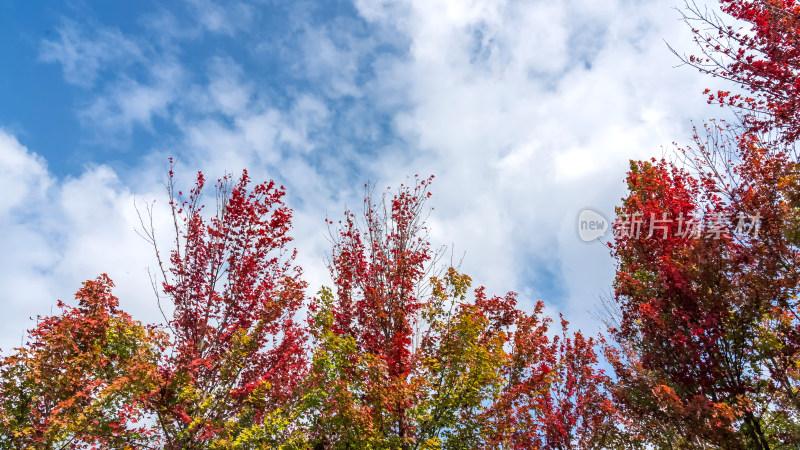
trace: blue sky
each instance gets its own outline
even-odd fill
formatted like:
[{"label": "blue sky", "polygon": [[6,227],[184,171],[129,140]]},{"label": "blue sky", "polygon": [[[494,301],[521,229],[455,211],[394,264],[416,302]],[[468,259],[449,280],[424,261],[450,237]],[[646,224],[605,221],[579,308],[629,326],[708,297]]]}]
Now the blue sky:
[{"label": "blue sky", "polygon": [[[600,296],[610,291],[614,263],[603,246],[580,243],[575,234],[575,216],[586,205],[610,213],[622,194],[627,160],[662,155],[674,141],[687,143],[691,124],[719,113],[705,104],[699,92],[717,82],[680,67],[664,41],[681,51],[692,51],[690,37],[671,1],[595,0],[538,1],[464,0],[407,0],[299,2],[190,0],[171,2],[0,2],[0,187],[6,195],[0,202],[0,308],[0,348],[8,349],[32,323],[27,318],[49,313],[58,298],[69,300],[82,281],[106,271],[116,282],[123,307],[145,322],[159,320],[146,270],[154,264],[152,251],[136,233],[135,205],[154,200],[162,206],[166,158],[177,158],[180,181],[186,184],[198,169],[213,177],[247,168],[255,179],[273,178],[286,186],[295,215],[295,241],[312,293],[328,280],[323,260],[327,245],[323,218],[339,216],[345,205],[357,206],[366,181],[376,182],[379,189],[405,181],[407,176],[436,174],[430,224],[434,243],[451,246],[464,271],[496,293],[515,290],[526,305],[539,298],[583,328],[598,328],[590,313]],[[166,226],[162,212],[157,208],[156,224]]]},{"label": "blue sky", "polygon": [[[397,42],[384,42],[358,14],[352,4],[331,2],[276,5],[240,4],[228,8],[207,2],[175,2],[166,7],[149,2],[77,2],[65,7],[62,1],[44,7],[27,3],[6,3],[3,7],[4,26],[3,53],[9,62],[2,75],[2,123],[11,130],[17,129],[38,154],[46,158],[54,175],[78,175],[86,163],[107,164],[121,171],[136,166],[143,154],[180,139],[180,129],[174,115],[188,115],[224,121],[232,117],[224,112],[198,108],[174,97],[187,85],[202,85],[215,75],[240,76],[244,74],[262,99],[278,109],[287,109],[303,95],[313,95],[332,110],[324,138],[328,146],[343,142],[366,151],[391,139],[388,128],[389,117],[368,99],[356,94],[351,86],[369,81],[374,54],[398,51]],[[316,34],[323,52],[331,45],[331,57],[337,57],[335,45],[359,45],[358,53],[350,55],[340,79],[323,80],[331,60],[321,52],[316,60],[296,58],[309,51]],[[360,114],[360,125],[374,131],[368,135],[352,128],[345,117],[355,112]],[[140,106],[126,105],[118,97],[138,94]]]}]

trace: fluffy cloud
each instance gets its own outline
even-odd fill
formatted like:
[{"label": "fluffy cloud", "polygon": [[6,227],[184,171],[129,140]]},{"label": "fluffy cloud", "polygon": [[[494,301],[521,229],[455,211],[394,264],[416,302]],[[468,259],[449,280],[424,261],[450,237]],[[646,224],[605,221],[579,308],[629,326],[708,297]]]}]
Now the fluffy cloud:
[{"label": "fluffy cloud", "polygon": [[[273,39],[257,33],[260,13],[254,5],[224,10],[211,1],[190,1],[196,24],[185,23],[170,13],[146,16],[147,63],[132,58],[133,69],[119,65],[87,98],[79,114],[86,132],[129,140],[137,129],[163,140],[142,150],[136,162],[116,171],[102,164],[89,165],[83,173],[61,181],[50,176],[43,161],[7,135],[0,134],[0,167],[10,172],[1,182],[18,195],[0,202],[10,212],[1,232],[21,237],[0,243],[21,260],[6,268],[4,280],[19,308],[13,315],[43,313],[54,299],[75,291],[78,282],[107,270],[120,286],[121,298],[144,319],[157,320],[145,268],[153,263],[150,251],[135,234],[134,199],[160,198],[161,169],[167,156],[178,156],[180,183],[187,186],[194,170],[205,170],[212,178],[247,167],[254,179],[273,178],[287,187],[289,205],[295,210],[295,238],[312,292],[329,281],[323,261],[327,246],[323,217],[337,218],[345,205],[358,210],[363,182],[378,180],[378,188],[405,182],[408,175],[435,173],[432,226],[435,243],[452,245],[455,261],[465,252],[462,269],[494,292],[519,291],[525,303],[541,298],[586,329],[599,326],[589,313],[610,288],[614,263],[603,246],[579,242],[574,229],[577,210],[588,205],[610,213],[621,195],[628,159],[660,155],[662,146],[689,138],[690,119],[698,120],[709,114],[699,93],[711,81],[690,70],[678,70],[664,40],[680,50],[691,50],[689,32],[666,3],[574,0],[563,2],[389,0],[380,2],[354,2],[358,15],[319,23],[304,15],[285,28],[297,34]],[[131,43],[145,40],[102,29],[94,35],[73,28],[57,41],[44,43],[42,59],[61,63],[66,80],[92,79],[121,54],[98,41],[118,42],[122,52],[138,55]],[[187,62],[185,53],[207,34],[224,36],[226,44]],[[18,337],[21,326],[8,327],[4,339]],[[78,74],[79,61],[86,61],[86,73]],[[167,136],[153,123],[157,121],[170,130]],[[257,65],[270,56],[268,71]]]},{"label": "fluffy cloud", "polygon": [[4,192],[0,200],[0,217],[11,218],[11,212],[25,203],[35,201],[42,198],[45,193],[50,181],[47,176],[46,162],[42,158],[30,153],[18,142],[16,138],[0,129],[0,182],[0,191]]},{"label": "fluffy cloud", "polygon": [[152,131],[154,117],[166,118],[170,105],[175,102],[181,92],[182,72],[181,67],[173,63],[166,62],[152,66],[149,70],[149,77],[145,83],[125,77],[108,87],[102,95],[97,97],[87,106],[80,111],[79,116],[85,127],[94,130],[95,138],[101,139],[105,143],[114,142],[116,138],[128,139],[136,126]]},{"label": "fluffy cloud", "polygon": [[[124,308],[143,320],[159,320],[157,311],[154,307],[154,296],[147,280],[146,268],[152,264],[152,251],[135,231],[137,220],[134,195],[120,181],[114,172],[106,166],[89,166],[79,177],[57,180],[49,173],[43,159],[23,146],[12,136],[0,129],[0,186],[5,194],[0,209],[0,252],[7,256],[0,260],[0,282],[4,287],[0,302],[5,313],[0,318],[0,348],[6,351],[19,344],[25,330],[35,325],[29,318],[52,313],[58,298],[70,302],[81,282],[106,272],[114,279]],[[164,196],[153,192],[142,196],[149,199]],[[164,230],[163,216],[159,215],[155,220]]]},{"label": "fluffy cloud", "polygon": [[600,296],[610,290],[614,264],[605,247],[580,243],[575,232],[575,217],[580,208],[591,205],[610,214],[622,193],[627,160],[662,155],[662,146],[689,139],[690,120],[701,120],[708,111],[699,92],[711,81],[690,70],[675,70],[676,61],[663,40],[680,50],[692,51],[689,32],[669,5],[656,2],[594,2],[577,0],[565,2],[426,1],[358,3],[364,17],[386,27],[398,30],[410,42],[408,54],[383,58],[375,95],[400,88],[406,101],[394,117],[398,132],[414,151],[405,171],[388,162],[382,169],[383,178],[394,182],[401,174],[419,171],[435,172],[436,238],[466,250],[464,269],[496,291],[507,289],[519,290],[527,302],[540,297],[585,327],[597,327],[590,315]]}]

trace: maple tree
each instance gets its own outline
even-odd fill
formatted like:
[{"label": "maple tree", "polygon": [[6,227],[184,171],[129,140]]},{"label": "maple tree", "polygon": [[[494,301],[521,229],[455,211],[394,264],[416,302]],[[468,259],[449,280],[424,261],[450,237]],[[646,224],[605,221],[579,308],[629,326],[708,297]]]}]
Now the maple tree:
[{"label": "maple tree", "polygon": [[377,204],[366,194],[363,219],[348,211],[336,232],[330,266],[336,292],[324,288],[311,307],[310,325],[314,350],[305,398],[310,417],[308,425],[309,444],[316,448],[587,448],[598,443],[616,413],[605,392],[609,380],[596,365],[595,342],[577,333],[569,338],[564,321],[562,338],[548,336],[549,319],[542,318],[542,302],[529,314],[517,308],[516,294],[489,297],[481,287],[470,292],[472,280],[452,267],[437,273],[434,266],[436,252],[431,250],[424,222],[430,179],[416,180],[413,186],[403,186],[393,195],[386,194]]},{"label": "maple tree", "polygon": [[610,380],[598,367],[597,340],[568,332],[566,320],[561,320],[561,335],[552,336],[540,301],[530,313],[518,308],[516,293],[490,297],[482,287],[472,289],[472,279],[451,267],[437,272],[424,221],[430,178],[401,188],[376,206],[367,195],[363,222],[349,212],[336,233],[330,265],[336,291],[325,288],[309,304],[306,329],[295,319],[303,304],[305,283],[288,247],[291,211],[282,203],[283,189],[269,182],[250,187],[247,172],[235,183],[228,176],[217,181],[216,214],[205,213],[201,200],[206,181],[201,173],[187,195],[175,190],[172,171],[167,184],[176,243],[167,262],[161,259],[153,226],[144,235],[155,248],[163,279],[161,291],[174,307],[164,331],[135,322],[119,309],[107,276],[86,283],[77,296],[80,304],[42,322],[31,334],[35,341],[4,360],[0,376],[0,419],[8,431],[1,436],[8,445],[34,448],[112,446],[176,448],[375,448],[398,449],[523,448],[602,448],[613,433],[616,412],[608,396]]},{"label": "maple tree", "polygon": [[543,303],[539,301],[531,314],[519,312],[511,342],[512,346],[503,392],[492,408],[490,414],[498,414],[492,424],[493,436],[489,441],[493,447],[512,448],[573,449],[607,448],[619,438],[614,424],[618,419],[617,411],[608,394],[612,381],[598,366],[598,357],[595,350],[603,339],[587,338],[579,331],[570,335],[567,328],[568,322],[561,317],[561,334],[548,338],[549,318],[541,318]]},{"label": "maple tree", "polygon": [[40,319],[29,335],[30,341],[0,362],[0,445],[4,448],[80,448],[146,446],[153,442],[155,430],[149,426],[143,405],[147,396],[158,384],[158,349],[167,343],[164,333],[135,321],[119,309],[118,299],[111,294],[112,281],[104,274],[94,280],[87,281],[77,293],[78,307],[71,307],[59,301],[60,314]]},{"label": "maple tree", "polygon": [[[800,443],[796,405],[789,405],[796,394],[796,316],[798,281],[796,266],[797,249],[787,238],[787,198],[781,187],[793,167],[785,153],[767,147],[751,135],[738,135],[722,125],[708,129],[709,140],[698,139],[694,151],[683,153],[690,156],[693,174],[666,160],[632,163],[628,179],[629,194],[617,212],[623,217],[638,219],[617,222],[613,249],[619,265],[615,283],[615,297],[621,308],[619,324],[611,330],[622,348],[607,353],[618,376],[617,397],[633,416],[631,428],[649,435],[648,439],[664,446],[721,445],[726,448],[772,448]],[[721,155],[735,155],[736,159],[713,160]]]},{"label": "maple tree", "polygon": [[697,55],[681,56],[683,61],[705,73],[732,81],[744,88],[745,93],[736,93],[729,90],[705,91],[708,96],[708,102],[731,107],[740,112],[743,123],[751,134],[780,130],[776,138],[790,143],[800,137],[800,61],[800,48],[797,44],[797,38],[800,33],[800,6],[796,0],[720,0],[721,11],[728,15],[728,19],[700,8],[694,1],[686,3],[684,18],[691,28],[701,53]]},{"label": "maple tree", "polygon": [[[663,378],[662,384],[650,387],[681,397],[678,406],[691,407],[694,414],[703,415],[703,425],[716,420],[721,425],[708,432],[701,427],[692,428],[680,437],[687,443],[700,438],[730,444],[730,438],[725,432],[733,418],[723,415],[749,387],[724,377],[730,373],[741,373],[748,367],[743,354],[747,341],[729,342],[728,329],[741,326],[737,319],[728,320],[730,300],[729,270],[725,256],[726,242],[697,239],[693,236],[676,236],[676,229],[667,229],[662,238],[627,236],[623,227],[628,224],[618,224],[615,251],[620,266],[617,272],[615,296],[621,304],[622,312],[619,328],[613,330],[617,339],[634,347],[642,365],[658,381]],[[696,179],[662,161],[658,163],[633,163],[628,181],[630,193],[618,213],[629,216],[642,215],[644,227],[654,228],[655,217],[686,217],[698,214],[703,186]],[[643,396],[638,392],[623,398],[627,400],[646,400],[659,411],[664,405],[650,398],[655,394]],[[707,196],[707,211],[720,211],[716,196]],[[617,376],[626,383],[628,373],[617,365]],[[697,267],[699,261],[705,261],[711,268]],[[681,423],[673,419],[666,423]]]},{"label": "maple tree", "polygon": [[[284,444],[295,439],[297,432],[291,406],[296,388],[306,373],[305,336],[295,316],[303,302],[305,283],[301,278],[301,269],[293,264],[295,251],[288,248],[291,212],[283,203],[284,190],[271,181],[249,187],[250,180],[246,170],[236,182],[227,176],[217,181],[216,212],[206,219],[202,199],[206,178],[199,172],[194,186],[186,196],[175,189],[173,173],[170,169],[168,187],[175,234],[169,261],[159,261],[163,277],[163,292],[175,309],[168,324],[171,340],[169,352],[159,366],[161,385],[150,395],[148,405],[157,417],[163,443],[168,448],[196,448]],[[155,247],[155,231],[151,226],[146,236]]]},{"label": "maple tree", "polygon": [[[800,441],[800,410],[798,406],[798,314],[798,209],[797,156],[792,145],[798,136],[798,21],[800,10],[792,0],[721,0],[722,11],[749,27],[736,29],[722,18],[687,2],[687,18],[702,55],[685,57],[684,61],[707,73],[737,82],[745,93],[706,90],[708,102],[733,107],[741,123],[734,126],[720,121],[707,124],[703,138],[696,131],[693,145],[678,151],[679,161],[632,162],[627,194],[618,212],[629,220],[619,224],[612,247],[619,264],[614,289],[620,320],[611,328],[618,346],[606,351],[618,377],[614,395],[627,416],[626,426],[632,437],[657,447],[796,448]],[[634,222],[641,233],[631,233]]]}]

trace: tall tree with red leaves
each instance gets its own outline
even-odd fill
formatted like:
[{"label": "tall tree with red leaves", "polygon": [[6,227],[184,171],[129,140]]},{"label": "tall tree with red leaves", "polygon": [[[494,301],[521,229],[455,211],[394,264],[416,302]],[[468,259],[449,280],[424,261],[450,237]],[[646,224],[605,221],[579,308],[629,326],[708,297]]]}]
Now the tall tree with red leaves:
[{"label": "tall tree with red leaves", "polygon": [[[798,270],[798,156],[793,147],[800,134],[800,7],[795,0],[721,0],[722,16],[687,1],[684,18],[691,27],[701,53],[682,60],[706,73],[735,82],[744,92],[706,91],[708,102],[734,108],[741,122],[734,127],[718,122],[706,127],[706,137],[695,136],[695,145],[679,151],[686,171],[669,161],[634,162],[628,178],[629,193],[618,212],[634,220],[619,227],[613,250],[619,264],[615,285],[615,298],[620,309],[619,322],[611,331],[621,347],[608,350],[619,380],[615,394],[629,416],[628,428],[641,439],[659,447],[796,448],[800,443],[800,411],[798,402],[800,346],[797,296],[800,286]],[[630,233],[635,225],[641,234]],[[697,222],[686,221],[692,214]]]},{"label": "tall tree with red leaves", "polygon": [[511,347],[504,388],[488,414],[497,414],[492,423],[493,433],[490,446],[500,448],[575,449],[611,448],[619,439],[616,427],[617,413],[609,395],[611,380],[598,366],[597,347],[604,341],[592,337],[587,338],[579,331],[572,334],[568,333],[568,322],[561,317],[561,334],[548,337],[550,319],[542,318],[543,303],[539,302],[531,314],[519,312],[510,341]]},{"label": "tall tree with red leaves", "polygon": [[[785,235],[790,225],[786,196],[781,185],[793,168],[784,152],[769,150],[751,135],[739,136],[722,127],[709,130],[710,139],[701,142],[699,137],[690,162],[694,174],[665,161],[632,163],[628,179],[629,192],[618,212],[627,219],[617,223],[613,249],[619,265],[615,283],[615,297],[620,309],[620,322],[611,331],[622,347],[608,353],[618,375],[617,397],[632,416],[631,427],[662,447],[720,445],[726,448],[773,448],[800,443],[799,411],[791,400],[796,390],[797,332],[797,247]],[[720,154],[737,156],[720,162]]]},{"label": "tall tree with red leaves", "polygon": [[[295,436],[297,421],[291,414],[296,388],[307,371],[304,333],[294,318],[303,301],[305,282],[301,280],[301,269],[293,264],[295,253],[290,247],[291,210],[283,204],[284,189],[271,181],[249,187],[250,179],[246,171],[235,183],[228,177],[218,180],[216,188],[216,213],[206,218],[202,199],[206,178],[199,172],[195,184],[186,197],[175,189],[173,173],[170,169],[168,187],[175,232],[173,248],[168,262],[159,260],[164,278],[163,293],[172,303],[174,311],[168,325],[173,343],[169,354],[160,367],[162,385],[150,398],[150,406],[157,415],[166,448],[205,448],[209,446],[274,445],[291,441]],[[148,237],[155,246],[155,232],[151,226]]]},{"label": "tall tree with red leaves", "polygon": [[309,415],[309,442],[316,449],[372,448],[400,449],[532,448],[599,448],[610,430],[614,411],[606,390],[609,380],[597,366],[596,341],[578,334],[568,335],[563,321],[563,336],[551,338],[548,332],[550,320],[542,317],[542,302],[529,314],[519,310],[515,293],[490,297],[479,287],[470,296],[471,279],[452,268],[436,274],[435,257],[426,234],[424,201],[430,196],[428,180],[419,180],[376,203],[366,195],[363,218],[348,212],[335,234],[330,266],[336,292],[324,289],[312,305],[310,325],[315,349],[305,397]]},{"label": "tall tree with red leaves", "polygon": [[427,187],[431,179],[419,181],[414,187],[401,186],[398,194],[375,204],[369,195],[365,196],[363,225],[355,214],[348,212],[335,237],[330,267],[336,289],[331,326],[336,334],[349,337],[357,354],[371,355],[364,373],[369,375],[365,393],[371,425],[383,439],[393,436],[401,447],[408,448],[414,425],[410,417],[410,410],[414,405],[415,388],[411,383],[414,347],[412,339],[418,326],[418,316],[425,303],[420,295],[432,254],[429,243],[424,235],[424,202],[431,195]]}]

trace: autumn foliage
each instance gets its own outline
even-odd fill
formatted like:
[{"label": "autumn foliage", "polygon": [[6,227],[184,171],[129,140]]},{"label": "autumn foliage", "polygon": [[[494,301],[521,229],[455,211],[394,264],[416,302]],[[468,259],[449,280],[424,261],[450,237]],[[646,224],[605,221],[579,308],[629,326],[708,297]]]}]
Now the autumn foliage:
[{"label": "autumn foliage", "polygon": [[675,159],[632,162],[627,181],[628,192],[617,212],[620,218],[611,248],[618,262],[614,298],[618,311],[611,332],[617,344],[606,349],[617,378],[614,393],[632,442],[659,448],[797,448],[800,443],[798,388],[798,331],[797,215],[797,159],[793,144],[797,138],[797,48],[800,11],[793,1],[722,1],[722,11],[749,25],[749,30],[736,27],[690,3],[687,15],[702,54],[685,59],[700,70],[735,82],[744,92],[721,91],[710,94],[707,101],[734,108],[741,122],[712,121],[695,133],[693,144],[678,150]]},{"label": "autumn foliage", "polygon": [[153,430],[146,426],[147,397],[159,384],[157,365],[162,347],[167,342],[163,332],[141,325],[119,309],[118,299],[111,294],[112,282],[105,274],[94,280],[87,281],[76,295],[78,307],[71,307],[59,301],[60,314],[42,319],[30,333],[27,344],[3,360],[0,369],[0,444],[4,448],[80,448],[94,445],[108,447],[143,446],[153,441]]},{"label": "autumn foliage", "polygon": [[317,448],[586,448],[600,440],[615,412],[605,392],[609,380],[597,366],[594,340],[568,334],[563,320],[561,337],[551,337],[548,331],[550,320],[543,317],[541,301],[530,314],[519,309],[515,293],[490,297],[483,288],[471,289],[472,279],[451,267],[438,274],[434,264],[435,256],[424,234],[424,202],[429,196],[429,178],[404,187],[376,202],[366,195],[361,218],[349,211],[335,233],[330,267],[336,291],[323,290],[312,304],[311,330],[316,342],[310,379],[312,421],[310,443]]},{"label": "autumn foliage", "polygon": [[786,143],[794,142],[800,135],[800,51],[797,45],[797,38],[800,33],[800,4],[793,0],[720,0],[721,11],[729,16],[721,17],[702,8],[693,2],[687,2],[685,20],[690,25],[700,53],[683,57],[684,61],[708,74],[730,80],[744,89],[741,93],[728,90],[706,91],[708,102],[732,107],[740,112],[743,123],[751,133],[762,133],[776,131],[775,138]]},{"label": "autumn foliage", "polygon": [[[148,405],[157,416],[165,446],[169,448],[206,448],[210,446],[265,444],[284,435],[291,436],[292,427],[284,416],[306,371],[304,334],[294,317],[303,302],[305,284],[300,278],[301,270],[292,264],[296,252],[288,247],[291,212],[282,202],[283,189],[272,182],[261,183],[248,190],[250,181],[246,171],[234,183],[228,176],[217,181],[217,211],[207,219],[201,199],[206,179],[199,173],[195,185],[184,198],[182,191],[175,193],[171,169],[168,186],[172,216],[175,227],[175,247],[170,254],[169,264],[159,259],[163,277],[163,293],[173,306],[173,317],[167,324],[172,340],[169,352],[158,366],[161,384],[150,396]],[[155,246],[155,230],[147,234]]]},{"label": "autumn foliage", "polygon": [[[122,311],[106,274],[86,282],[76,295],[76,307],[58,301],[59,313],[38,319],[26,342],[0,362],[0,448],[273,448],[298,449],[685,449],[800,449],[800,271],[800,166],[794,144],[800,136],[800,8],[794,0],[721,0],[722,17],[687,2],[685,15],[701,51],[683,60],[706,73],[731,80],[739,91],[704,92],[706,101],[733,108],[737,122],[710,120],[670,158],[631,162],[609,247],[617,263],[612,296],[605,303],[606,336],[570,330],[565,317],[547,317],[544,302],[526,302],[513,292],[493,295],[455,267],[441,263],[444,250],[432,246],[426,223],[432,178],[415,178],[378,196],[367,185],[361,212],[346,211],[341,220],[325,219],[332,244],[327,264],[332,284],[309,294],[291,242],[292,211],[284,202],[285,190],[271,181],[253,185],[247,172],[217,180],[211,210],[205,210],[206,177],[200,172],[187,192],[177,188],[171,163],[167,185],[172,226],[166,231],[153,227],[153,205],[142,214],[143,236],[153,246],[159,270],[153,280],[164,323],[144,326]],[[163,231],[169,234],[170,249],[160,247]]]},{"label": "autumn foliage", "polygon": [[0,412],[4,427],[3,438],[10,446],[33,447],[149,446],[163,448],[384,448],[388,449],[481,448],[596,448],[607,440],[616,411],[608,395],[610,380],[597,365],[598,340],[569,332],[562,318],[559,334],[548,331],[552,321],[543,315],[541,301],[528,313],[520,308],[515,293],[492,297],[453,267],[440,267],[426,234],[426,206],[431,179],[418,179],[375,202],[367,195],[362,217],[348,211],[334,232],[329,266],[334,284],[308,299],[289,242],[291,211],[282,203],[283,189],[270,182],[251,187],[246,171],[236,183],[227,177],[217,181],[216,212],[206,213],[201,200],[206,181],[201,173],[187,194],[175,189],[171,170],[168,185],[174,229],[174,246],[167,261],[161,259],[154,228],[145,229],[145,237],[155,248],[162,276],[159,305],[171,307],[172,315],[158,330],[129,320],[110,293],[111,283],[104,275],[78,292],[79,307],[45,319],[31,333],[34,341],[3,361]]}]

